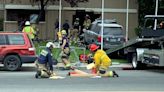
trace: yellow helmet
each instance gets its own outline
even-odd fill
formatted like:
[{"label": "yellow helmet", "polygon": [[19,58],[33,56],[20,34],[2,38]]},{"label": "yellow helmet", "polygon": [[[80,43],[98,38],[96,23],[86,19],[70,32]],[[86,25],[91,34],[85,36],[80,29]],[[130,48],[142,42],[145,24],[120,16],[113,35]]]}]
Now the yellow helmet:
[{"label": "yellow helmet", "polygon": [[66,30],[63,30],[61,32],[64,36],[66,33],[67,35]]}]

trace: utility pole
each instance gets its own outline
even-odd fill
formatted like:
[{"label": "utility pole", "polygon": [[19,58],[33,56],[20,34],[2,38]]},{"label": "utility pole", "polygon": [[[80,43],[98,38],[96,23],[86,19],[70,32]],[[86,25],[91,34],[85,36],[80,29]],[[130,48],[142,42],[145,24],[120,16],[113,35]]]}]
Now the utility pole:
[{"label": "utility pole", "polygon": [[61,31],[61,16],[62,14],[61,15],[62,7],[62,2],[61,4],[62,0],[60,0],[59,5],[59,31]]},{"label": "utility pole", "polygon": [[126,15],[126,36],[125,40],[128,41],[128,29],[129,31],[128,26],[129,21],[128,23],[129,19],[129,0],[127,0],[127,4]]},{"label": "utility pole", "polygon": [[102,0],[102,12],[101,17],[102,15],[101,20],[101,50],[103,50],[103,36],[104,24],[104,0]]},{"label": "utility pole", "polygon": [[[156,0],[156,4],[155,11],[155,16],[159,15],[158,14],[158,4],[159,0]],[[157,19],[155,19],[154,26],[154,30],[156,30],[157,26],[156,28],[157,24]]]}]

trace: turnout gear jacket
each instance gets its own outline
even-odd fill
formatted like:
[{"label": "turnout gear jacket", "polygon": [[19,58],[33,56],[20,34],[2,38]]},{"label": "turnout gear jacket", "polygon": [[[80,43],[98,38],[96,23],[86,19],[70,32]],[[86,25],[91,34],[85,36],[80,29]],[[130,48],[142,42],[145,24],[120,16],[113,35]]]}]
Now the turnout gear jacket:
[{"label": "turnout gear jacket", "polygon": [[53,63],[52,54],[49,48],[44,49],[46,50],[42,50],[38,58],[38,62],[41,64],[47,64],[47,62],[49,66],[51,71],[53,71]]},{"label": "turnout gear jacket", "polygon": [[99,70],[103,68],[104,69],[108,69],[108,68],[111,64],[111,59],[106,55],[105,51],[101,50],[97,50],[95,53],[93,58],[95,63],[95,68]]}]

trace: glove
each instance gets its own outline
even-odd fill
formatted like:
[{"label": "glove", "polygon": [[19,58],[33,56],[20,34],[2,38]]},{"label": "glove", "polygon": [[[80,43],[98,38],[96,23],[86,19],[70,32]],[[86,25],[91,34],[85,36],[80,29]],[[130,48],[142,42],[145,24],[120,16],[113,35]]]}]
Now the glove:
[{"label": "glove", "polygon": [[52,71],[50,71],[50,77],[55,76],[57,75]]},{"label": "glove", "polygon": [[89,57],[87,61],[88,64],[93,63],[93,61],[94,61],[92,57]]}]

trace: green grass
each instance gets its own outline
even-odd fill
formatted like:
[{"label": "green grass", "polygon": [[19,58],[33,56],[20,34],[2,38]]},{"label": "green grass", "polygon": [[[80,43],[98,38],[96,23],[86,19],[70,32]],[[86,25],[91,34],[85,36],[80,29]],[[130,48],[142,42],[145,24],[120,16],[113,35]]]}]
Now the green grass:
[{"label": "green grass", "polygon": [[[81,49],[78,49],[76,46],[74,51],[74,49],[71,49],[70,60],[72,63],[77,62],[79,58],[79,55],[82,54],[88,54],[89,52],[89,50],[85,50],[85,51]],[[38,43],[33,44],[35,45],[37,55],[39,55],[40,51],[45,48],[46,42],[42,42],[38,44]],[[59,60],[60,63],[60,59],[61,55],[60,57],[61,52],[61,49],[59,48],[54,48],[53,51],[53,56],[54,58]]]},{"label": "green grass", "polygon": [[[78,49],[76,46],[75,49],[71,49],[71,52],[69,60],[70,60],[72,64],[73,63],[77,62],[80,54],[89,54],[89,50],[87,48],[85,51],[82,49]],[[37,55],[39,55],[40,51],[45,48],[46,42],[42,42],[38,44],[38,43],[33,44],[35,45]],[[60,57],[61,49],[60,48],[57,48],[53,49],[53,57],[59,61],[60,62],[61,62],[61,58],[60,60],[61,55]],[[127,60],[121,59],[112,59],[112,62],[127,63]],[[110,58],[112,58],[111,56]]]},{"label": "green grass", "polygon": [[124,59],[112,59],[112,62],[116,62],[123,63],[127,63],[128,61]]}]

